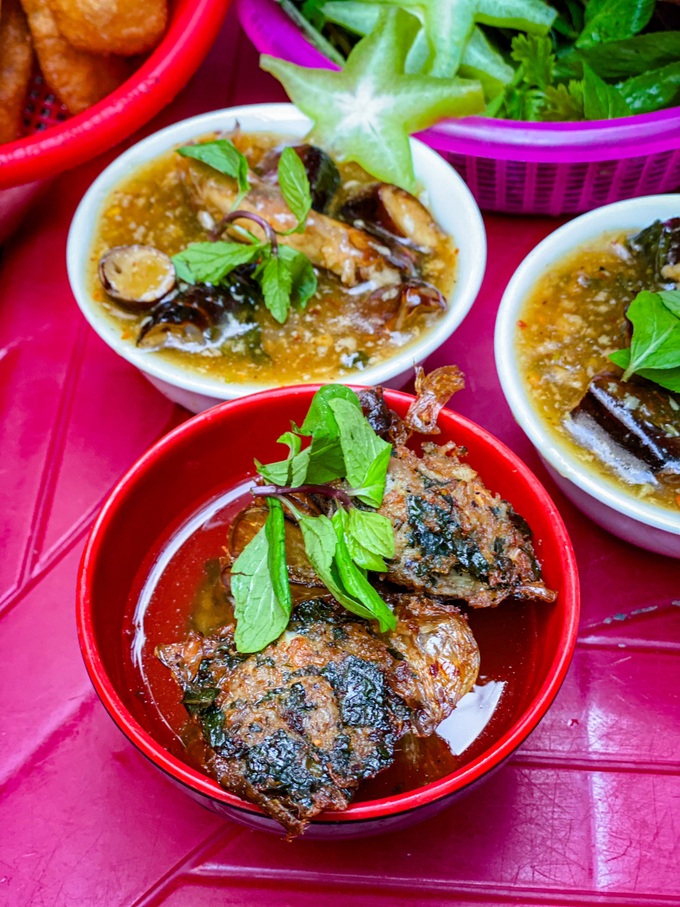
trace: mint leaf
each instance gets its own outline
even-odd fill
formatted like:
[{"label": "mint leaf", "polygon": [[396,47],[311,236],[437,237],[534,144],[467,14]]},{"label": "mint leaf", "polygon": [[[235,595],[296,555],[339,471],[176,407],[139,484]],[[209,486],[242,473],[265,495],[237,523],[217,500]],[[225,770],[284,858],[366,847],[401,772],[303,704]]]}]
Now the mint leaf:
[{"label": "mint leaf", "polygon": [[292,147],[288,146],[283,149],[279,159],[278,168],[278,180],[280,188],[287,205],[299,222],[292,232],[303,232],[306,219],[311,209],[311,192],[309,182],[305,168],[299,156]]},{"label": "mint leaf", "polygon": [[217,284],[236,267],[251,262],[260,256],[264,248],[263,244],[257,243],[251,245],[219,241],[210,242],[191,243],[186,249],[171,257],[179,277],[189,283],[202,283]]},{"label": "mint leaf", "polygon": [[620,92],[627,102],[633,113],[646,113],[672,106],[680,102],[680,62],[675,62],[661,68],[652,70],[641,75],[630,78],[619,85]]},{"label": "mint leaf", "polygon": [[348,516],[344,510],[339,510],[333,515],[332,522],[337,540],[335,560],[339,577],[344,587],[351,596],[379,622],[381,632],[396,629],[396,619],[391,610],[368,580],[364,572],[355,564],[350,555],[345,539],[345,534]]},{"label": "mint leaf", "polygon": [[285,521],[283,509],[281,502],[274,498],[268,498],[269,513],[264,527],[268,546],[268,567],[271,580],[277,599],[281,607],[289,617],[292,610],[292,599],[287,569],[285,541]]},{"label": "mint leaf", "polygon": [[595,73],[587,64],[583,64],[584,77],[583,82],[583,107],[586,120],[601,120],[632,115],[632,111],[620,91],[614,86],[608,84]]},{"label": "mint leaf", "polygon": [[292,277],[291,272],[284,260],[277,255],[272,255],[266,262],[260,277],[260,282],[264,301],[267,308],[277,322],[281,324],[285,322],[289,311],[292,285]]},{"label": "mint leaf", "polygon": [[332,440],[325,438],[314,438],[311,445],[308,449],[309,453],[309,459],[305,481],[311,484],[324,484],[343,477],[345,473],[345,465],[341,447],[338,439]]},{"label": "mint leaf", "polygon": [[670,291],[659,291],[658,293],[665,307],[678,318],[680,318],[680,290],[672,290]]},{"label": "mint leaf", "polygon": [[585,61],[603,79],[620,79],[644,74],[677,62],[680,57],[680,31],[669,31],[638,35],[632,38],[596,46],[591,49],[583,49],[577,52],[578,58]]},{"label": "mint leaf", "polygon": [[[386,473],[392,446],[379,437],[366,420],[361,410],[348,400],[340,398],[330,399],[328,404],[337,421],[340,442],[346,467],[346,476],[351,486],[356,489],[365,489],[362,494],[357,494],[360,500],[373,506],[379,506],[383,495],[379,493],[380,477]],[[384,492],[384,478],[381,486]],[[378,463],[374,465],[379,457]]]},{"label": "mint leaf", "polygon": [[343,385],[331,385],[322,386],[313,397],[309,410],[301,428],[300,433],[307,436],[311,435],[316,439],[326,438],[332,440],[339,438],[339,428],[330,404],[334,400],[341,399],[349,402],[355,407],[359,414],[363,416],[359,399],[355,392]]},{"label": "mint leaf", "polygon": [[589,0],[586,6],[584,28],[576,43],[577,48],[588,47],[598,44],[632,37],[642,30],[648,23],[654,11],[656,0]]},{"label": "mint leaf", "polygon": [[394,535],[392,525],[387,517],[371,511],[364,511],[353,508],[350,510],[345,530],[345,538],[349,552],[353,560],[362,568],[378,572],[386,572],[388,567],[383,558],[393,558],[395,550]]},{"label": "mint leaf", "polygon": [[286,444],[289,448],[288,459],[265,465],[255,459],[255,463],[258,473],[262,476],[271,484],[283,486],[304,484],[307,463],[309,458],[309,451],[301,452],[301,438],[293,432],[286,432],[277,439],[277,443]]},{"label": "mint leaf", "polygon": [[[235,644],[239,652],[248,653],[260,651],[277,638],[286,628],[290,614],[278,599],[270,571],[268,534],[266,523],[243,550],[233,565],[231,572],[231,589],[235,604],[234,611],[236,619]],[[267,520],[271,519],[271,510]]]},{"label": "mint leaf", "polygon": [[291,290],[290,297],[292,303],[303,310],[307,303],[314,295],[317,289],[317,278],[310,260],[303,253],[281,244],[278,250],[279,258],[283,260],[290,271],[291,277]]},{"label": "mint leaf", "polygon": [[219,139],[213,141],[180,147],[177,151],[182,156],[196,159],[206,164],[221,173],[236,179],[240,194],[239,202],[249,190],[248,175],[248,162],[244,155],[227,139]]}]

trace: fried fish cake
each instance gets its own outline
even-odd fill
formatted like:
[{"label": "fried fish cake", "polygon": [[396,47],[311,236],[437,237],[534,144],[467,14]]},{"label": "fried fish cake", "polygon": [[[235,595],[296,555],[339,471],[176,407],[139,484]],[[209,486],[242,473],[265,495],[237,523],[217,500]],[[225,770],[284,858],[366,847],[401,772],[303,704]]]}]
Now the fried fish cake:
[{"label": "fried fish cake", "polygon": [[0,143],[9,142],[18,137],[20,128],[20,121],[32,70],[33,52],[30,34],[25,17],[18,0],[4,0],[0,14]]},{"label": "fried fish cake", "polygon": [[75,48],[82,51],[99,54],[117,54],[129,56],[147,52],[157,45],[166,28],[168,13],[166,0],[148,0],[141,4],[135,0],[50,0],[50,7],[62,36]]},{"label": "fried fish cake", "polygon": [[77,50],[61,35],[47,0],[21,0],[29,25],[36,54],[46,82],[51,90],[62,102],[72,114],[76,114],[95,104],[118,87],[129,75],[129,62],[119,57],[106,57]]}]

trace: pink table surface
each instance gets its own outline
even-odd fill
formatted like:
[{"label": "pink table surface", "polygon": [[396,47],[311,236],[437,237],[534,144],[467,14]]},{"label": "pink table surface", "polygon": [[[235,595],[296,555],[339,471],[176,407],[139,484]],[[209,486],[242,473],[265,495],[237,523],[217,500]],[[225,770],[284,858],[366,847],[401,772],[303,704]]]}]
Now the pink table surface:
[{"label": "pink table surface", "polygon": [[[583,622],[572,667],[556,702],[536,732],[501,771],[444,814],[409,831],[348,843],[286,842],[230,824],[194,803],[149,765],[115,728],[92,690],[80,658],[74,624],[74,585],[84,537],[104,496],[121,473],[156,439],[186,416],[99,341],[80,316],[67,284],[64,260],[67,227],[80,196],[111,155],[61,178],[3,253],[0,265],[0,671],[0,768],[3,791],[0,812],[0,903],[11,905],[263,905],[304,907],[337,900],[345,905],[541,904],[680,905],[680,565],[618,542],[587,521],[556,490],[506,406],[495,373],[492,350],[494,316],[504,285],[524,255],[555,226],[555,221],[486,216],[490,262],[481,294],[466,322],[428,364],[458,363],[468,375],[468,388],[454,400],[459,410],[493,431],[528,461],[554,495],[575,541],[583,585]],[[221,106],[282,98],[280,87],[258,69],[256,57],[231,14],[208,60],[177,101],[148,128]]]}]

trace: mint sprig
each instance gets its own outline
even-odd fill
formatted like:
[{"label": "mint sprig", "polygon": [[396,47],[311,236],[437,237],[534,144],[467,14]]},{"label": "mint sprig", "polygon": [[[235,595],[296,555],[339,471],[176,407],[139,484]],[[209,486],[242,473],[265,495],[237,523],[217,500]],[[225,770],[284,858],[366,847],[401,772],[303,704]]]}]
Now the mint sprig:
[{"label": "mint sprig", "polygon": [[[267,499],[270,505],[263,542],[262,529],[240,553],[231,572],[241,571],[239,580],[231,579],[237,623],[236,645],[241,652],[241,639],[264,648],[286,629],[282,614],[290,614],[290,590],[282,589],[288,582],[285,564],[285,533],[281,507],[286,507],[299,524],[308,558],[321,582],[341,605],[361,617],[378,620],[382,632],[396,627],[393,612],[368,580],[368,571],[387,571],[386,560],[394,556],[395,545],[392,525],[388,519],[375,511],[382,503],[392,446],[377,435],[362,413],[357,393],[342,385],[327,385],[316,392],[301,428],[294,426],[277,440],[288,447],[287,458],[267,465],[254,461],[258,472],[270,485],[253,487],[253,494]],[[294,494],[320,494],[331,500],[330,515],[309,516],[299,511]],[[303,448],[303,440],[309,438],[311,442]]]}]

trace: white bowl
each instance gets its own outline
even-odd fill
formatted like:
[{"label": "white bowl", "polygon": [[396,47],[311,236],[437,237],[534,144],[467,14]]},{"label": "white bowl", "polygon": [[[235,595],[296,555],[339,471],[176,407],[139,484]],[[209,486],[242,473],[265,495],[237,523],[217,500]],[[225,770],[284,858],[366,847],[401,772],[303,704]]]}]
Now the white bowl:
[{"label": "white bowl", "polygon": [[667,509],[638,499],[623,487],[591,471],[554,437],[532,404],[519,370],[515,346],[516,324],[522,307],[539,280],[560,261],[584,244],[590,243],[609,231],[634,231],[644,228],[657,219],[680,215],[680,193],[632,199],[614,203],[580,216],[556,230],[531,251],[513,275],[504,293],[497,316],[495,332],[495,356],[497,369],[504,394],[516,420],[531,440],[559,487],[574,504],[595,522],[615,535],[637,546],[672,557],[680,557],[680,512],[676,515]]},{"label": "white bowl", "polygon": [[[92,299],[87,280],[88,264],[95,228],[102,206],[113,189],[136,168],[174,147],[211,132],[233,130],[238,122],[245,132],[268,131],[302,139],[309,131],[312,122],[293,105],[284,103],[250,105],[225,109],[187,119],[161,130],[130,148],[106,168],[87,191],[76,212],[69,233],[67,248],[67,267],[73,293],[86,319],[103,340],[116,352],[139,368],[162,393],[195,413],[224,400],[247,395],[273,386],[269,384],[236,384],[200,376],[188,368],[169,363],[153,353],[138,349],[133,341],[122,339],[118,328],[106,317],[100,305]],[[414,365],[420,363],[446,340],[460,324],[475,300],[484,274],[486,259],[486,235],[479,208],[465,183],[445,160],[421,142],[412,139],[415,173],[424,188],[423,199],[442,228],[452,236],[459,251],[457,278],[449,299],[449,310],[436,325],[405,350],[374,366],[343,377],[343,382],[401,387],[412,373]]]}]

